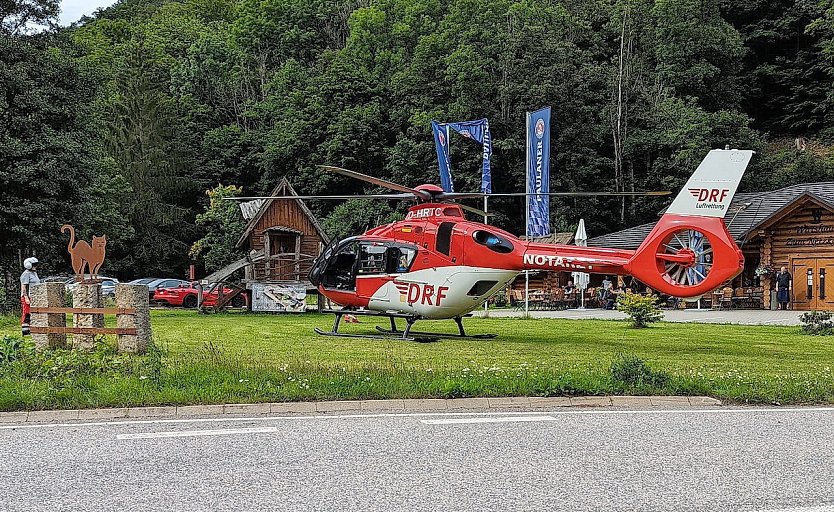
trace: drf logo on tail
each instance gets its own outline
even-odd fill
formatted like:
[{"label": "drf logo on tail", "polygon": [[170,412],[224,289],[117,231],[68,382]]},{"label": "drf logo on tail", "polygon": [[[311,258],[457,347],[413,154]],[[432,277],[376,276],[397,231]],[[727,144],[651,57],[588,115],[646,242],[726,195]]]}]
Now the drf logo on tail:
[{"label": "drf logo on tail", "polygon": [[450,287],[442,286],[436,287],[430,284],[406,283],[394,283],[400,295],[400,302],[406,302],[409,304],[415,304],[440,306],[443,299],[447,297],[446,293]]},{"label": "drf logo on tail", "polygon": [[726,199],[729,193],[729,189],[719,189],[697,188],[690,188],[689,191],[697,201],[722,202]]},{"label": "drf logo on tail", "polygon": [[687,189],[696,200],[695,209],[705,209],[724,210],[725,208],[724,201],[729,197],[729,189],[692,188]]}]

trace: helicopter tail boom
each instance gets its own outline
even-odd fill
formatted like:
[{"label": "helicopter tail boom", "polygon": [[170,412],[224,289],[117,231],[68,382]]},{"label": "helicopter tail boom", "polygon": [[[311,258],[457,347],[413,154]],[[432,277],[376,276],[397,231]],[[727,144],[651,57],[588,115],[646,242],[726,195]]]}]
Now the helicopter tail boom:
[{"label": "helicopter tail boom", "polygon": [[753,154],[751,150],[712,150],[705,158],[673,202],[636,251],[604,248],[528,243],[524,255],[522,270],[560,270],[633,276],[654,290],[678,297],[697,297],[715,289],[741,272],[744,264],[743,255],[724,223],[724,219],[740,181]]}]

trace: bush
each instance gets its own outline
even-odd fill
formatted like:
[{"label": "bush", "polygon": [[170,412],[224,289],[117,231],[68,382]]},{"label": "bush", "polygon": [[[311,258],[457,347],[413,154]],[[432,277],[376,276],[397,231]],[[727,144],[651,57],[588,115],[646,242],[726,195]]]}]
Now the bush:
[{"label": "bush", "polygon": [[0,365],[8,364],[22,358],[28,348],[23,339],[15,336],[6,336],[0,339]]},{"label": "bush", "polygon": [[627,293],[620,295],[617,301],[617,309],[627,314],[633,327],[638,328],[642,328],[647,327],[649,323],[656,322],[663,318],[663,314],[657,304],[655,297],[638,294]]},{"label": "bush", "polygon": [[658,388],[664,387],[669,381],[669,376],[666,372],[653,370],[644,360],[635,355],[618,355],[612,362],[610,369],[612,380],[615,384],[625,385],[631,387],[639,387],[648,386]]},{"label": "bush", "polygon": [[801,333],[811,335],[830,335],[834,334],[834,320],[832,320],[832,312],[826,311],[805,312],[800,318],[801,326]]},{"label": "bush", "polygon": [[114,346],[104,342],[99,342],[93,352],[86,352],[70,349],[54,349],[36,352],[30,345],[25,345],[18,353],[19,357],[13,363],[8,365],[7,371],[17,377],[25,379],[41,379],[55,381],[64,381],[81,376],[104,376],[127,375],[132,374],[134,369],[129,354],[119,354]]}]

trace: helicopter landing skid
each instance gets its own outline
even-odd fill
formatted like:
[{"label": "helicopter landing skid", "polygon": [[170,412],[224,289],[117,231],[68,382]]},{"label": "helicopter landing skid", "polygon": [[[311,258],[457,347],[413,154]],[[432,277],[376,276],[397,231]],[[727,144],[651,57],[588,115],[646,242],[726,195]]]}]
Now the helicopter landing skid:
[{"label": "helicopter landing skid", "polygon": [[[415,317],[403,314],[391,313],[383,313],[374,311],[358,310],[324,310],[323,313],[331,313],[335,315],[335,319],[333,327],[329,332],[319,328],[314,329],[317,334],[325,336],[387,340],[396,339],[404,341],[411,341],[424,343],[438,341],[439,336],[437,336],[432,333],[414,333],[410,332],[410,328],[416,320]],[[394,318],[405,318],[408,323],[408,328],[404,331],[384,332],[378,335],[340,333],[338,330],[343,315],[377,316],[388,317],[395,328]]]},{"label": "helicopter landing skid", "polygon": [[463,326],[461,317],[454,317],[459,330],[459,334],[441,333],[429,332],[411,331],[412,326],[417,318],[410,317],[406,317],[407,325],[405,331],[398,330],[395,321],[395,316],[389,316],[391,327],[390,329],[386,329],[380,326],[375,326],[378,331],[385,334],[409,334],[415,336],[430,336],[438,338],[471,339],[494,339],[498,334],[485,334],[467,335]]}]

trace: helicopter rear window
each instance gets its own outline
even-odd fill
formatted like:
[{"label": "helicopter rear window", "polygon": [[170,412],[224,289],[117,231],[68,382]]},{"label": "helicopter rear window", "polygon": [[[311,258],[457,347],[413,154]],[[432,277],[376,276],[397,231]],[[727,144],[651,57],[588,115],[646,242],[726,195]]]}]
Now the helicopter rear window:
[{"label": "helicopter rear window", "polygon": [[435,245],[437,251],[448,256],[450,253],[451,239],[453,228],[455,224],[454,222],[442,222],[439,226],[437,231],[436,246]]},{"label": "helicopter rear window", "polygon": [[478,243],[498,253],[508,253],[512,252],[514,248],[513,244],[500,235],[481,230],[473,232],[473,239]]}]

